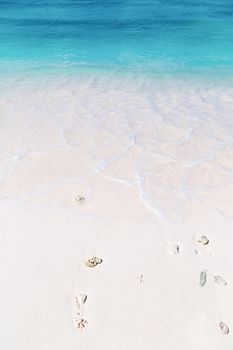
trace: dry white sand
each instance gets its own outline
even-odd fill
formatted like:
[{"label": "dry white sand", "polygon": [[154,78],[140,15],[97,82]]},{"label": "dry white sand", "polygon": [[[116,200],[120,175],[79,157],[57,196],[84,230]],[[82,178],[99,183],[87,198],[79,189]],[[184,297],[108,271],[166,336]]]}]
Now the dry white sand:
[{"label": "dry white sand", "polygon": [[[80,349],[124,350],[129,349],[232,350],[233,342],[233,154],[233,88],[217,86],[164,85],[102,81],[57,81],[55,82],[20,82],[6,86],[0,100],[1,111],[0,124],[0,274],[1,278],[0,299],[0,348],[4,350],[72,350]],[[102,258],[102,262],[93,268],[86,265],[86,261],[93,257]],[[208,238],[198,242],[203,234]]]}]

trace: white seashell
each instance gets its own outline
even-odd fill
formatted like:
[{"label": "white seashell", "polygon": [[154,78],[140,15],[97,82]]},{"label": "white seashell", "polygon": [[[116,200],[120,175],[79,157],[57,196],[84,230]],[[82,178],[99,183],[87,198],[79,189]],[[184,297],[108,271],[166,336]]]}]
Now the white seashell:
[{"label": "white seashell", "polygon": [[208,237],[204,235],[202,236],[200,236],[197,240],[198,242],[204,245],[208,245],[209,241]]},{"label": "white seashell", "polygon": [[224,322],[220,322],[219,325],[219,326],[221,330],[224,334],[228,334],[229,332],[229,328]]},{"label": "white seashell", "polygon": [[97,265],[102,263],[103,260],[101,258],[97,257],[95,257],[88,259],[86,262],[86,266],[93,268],[93,267],[97,266]]},{"label": "white seashell", "polygon": [[226,281],[220,276],[214,276],[214,279],[216,283],[223,286],[227,285],[227,281]]},{"label": "white seashell", "polygon": [[201,272],[200,275],[200,282],[199,283],[202,288],[206,283],[207,277],[207,270],[205,270]]}]

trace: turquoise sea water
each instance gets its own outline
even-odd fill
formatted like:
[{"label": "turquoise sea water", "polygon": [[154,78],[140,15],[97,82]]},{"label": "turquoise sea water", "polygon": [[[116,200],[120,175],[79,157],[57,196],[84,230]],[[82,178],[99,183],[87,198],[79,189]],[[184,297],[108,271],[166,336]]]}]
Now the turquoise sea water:
[{"label": "turquoise sea water", "polygon": [[47,71],[68,73],[76,70],[105,69],[155,73],[156,74],[181,74],[185,73],[230,74],[233,70],[233,0],[84,0],[0,0],[0,74],[19,71],[42,72]]}]

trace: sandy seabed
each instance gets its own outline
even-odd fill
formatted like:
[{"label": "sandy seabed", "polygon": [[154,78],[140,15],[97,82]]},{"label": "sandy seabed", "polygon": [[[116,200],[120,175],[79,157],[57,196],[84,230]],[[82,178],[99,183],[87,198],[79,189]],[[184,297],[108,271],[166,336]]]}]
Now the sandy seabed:
[{"label": "sandy seabed", "polygon": [[[88,349],[124,350],[128,349],[231,350],[233,345],[233,272],[233,87],[225,84],[208,84],[177,81],[163,82],[91,77],[87,79],[13,80],[1,82],[0,113],[0,273],[1,277],[0,302],[0,347],[5,350],[59,350]],[[86,263],[93,257],[99,258],[98,264]]]}]

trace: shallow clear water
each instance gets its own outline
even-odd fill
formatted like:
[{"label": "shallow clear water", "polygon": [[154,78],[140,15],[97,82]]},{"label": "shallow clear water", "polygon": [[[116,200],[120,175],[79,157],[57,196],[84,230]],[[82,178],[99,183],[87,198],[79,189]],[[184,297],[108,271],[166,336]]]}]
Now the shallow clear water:
[{"label": "shallow clear water", "polygon": [[[45,207],[78,213],[73,198],[81,193],[88,201],[85,212],[88,216],[100,214],[106,217],[109,210],[115,216],[120,207],[125,215],[127,195],[132,201],[132,217],[143,215],[140,210],[134,209],[135,202],[140,203],[153,218],[167,224],[179,223],[191,216],[194,208],[215,210],[228,218],[233,216],[232,193],[233,185],[233,89],[221,83],[212,85],[200,83],[190,84],[183,81],[168,82],[119,78],[114,77],[70,78],[59,79],[41,78],[0,84],[1,95],[0,100],[1,111],[0,126],[1,149],[0,154],[0,208],[31,207]],[[111,189],[110,202],[105,198],[106,186]],[[114,201],[114,189],[119,201]],[[112,198],[117,207],[112,206]]]},{"label": "shallow clear water", "polygon": [[215,209],[228,217],[233,217],[231,189],[233,181],[233,106],[233,92],[231,74],[232,69],[233,5],[228,0],[196,1],[141,0],[113,1],[74,1],[62,0],[58,1],[0,0],[0,137],[2,146],[0,152],[0,208],[43,204],[70,210],[69,197],[81,187],[86,197],[103,183],[122,184],[122,190],[130,188],[147,209],[165,223],[179,222],[192,214],[193,206]]},{"label": "shallow clear water", "polygon": [[232,43],[233,31],[233,3],[229,0],[133,0],[25,0],[0,0],[0,73],[24,71],[39,72],[45,71],[67,73],[77,70],[98,69],[122,70],[160,74],[206,73],[211,74],[228,74],[232,71],[233,63],[233,47]]}]

